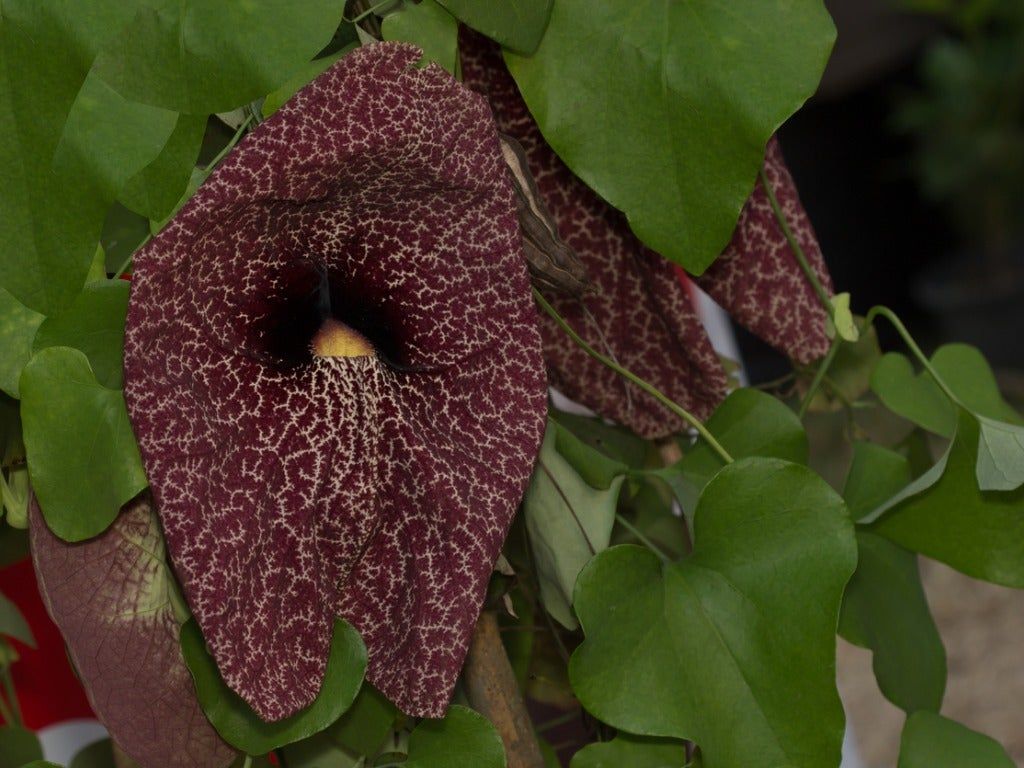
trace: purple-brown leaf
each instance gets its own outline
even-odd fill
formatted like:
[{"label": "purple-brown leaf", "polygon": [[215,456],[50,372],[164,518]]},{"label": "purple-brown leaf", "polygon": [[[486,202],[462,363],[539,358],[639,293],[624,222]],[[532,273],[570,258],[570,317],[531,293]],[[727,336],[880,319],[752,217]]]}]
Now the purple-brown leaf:
[{"label": "purple-brown leaf", "polygon": [[92,707],[117,744],[144,768],[220,768],[231,763],[236,753],[220,739],[203,714],[178,644],[179,624],[172,605],[174,587],[158,523],[147,494],[126,505],[113,525],[98,537],[79,543],[66,543],[50,532],[33,498],[30,510],[30,530],[33,559],[40,589],[49,612],[65,638],[70,655],[86,689]]},{"label": "purple-brown leaf", "polygon": [[546,390],[540,344],[512,193],[487,104],[437,67],[415,68],[421,52],[405,44],[380,43],[350,53],[244,139],[179,214],[136,258],[126,332],[125,395],[176,572],[225,681],[266,720],[281,719],[313,701],[322,682],[333,619],[338,613],[359,629],[369,652],[368,680],[410,715],[442,716],[460,669],[494,562],[528,479],[544,428]]}]

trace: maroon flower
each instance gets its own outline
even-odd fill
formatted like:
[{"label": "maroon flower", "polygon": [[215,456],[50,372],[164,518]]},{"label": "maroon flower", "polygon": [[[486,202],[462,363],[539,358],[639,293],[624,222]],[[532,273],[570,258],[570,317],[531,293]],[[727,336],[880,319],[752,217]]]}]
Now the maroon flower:
[{"label": "maroon flower", "polygon": [[466,650],[494,561],[529,477],[544,428],[546,392],[541,350],[512,194],[487,104],[435,66],[417,70],[420,53],[413,46],[383,43],[354,51],[243,140],[170,225],[137,256],[125,339],[125,394],[173,562],[187,599],[227,683],[269,721],[289,715],[312,701],[322,681],[333,617],[341,614],[359,629],[369,650],[368,679],[410,715],[443,715]]},{"label": "maroon flower", "polygon": [[[734,318],[758,336],[801,364],[808,364],[828,352],[829,341],[825,333],[826,313],[810,282],[804,274],[778,221],[762,183],[758,180],[754,192],[744,207],[731,242],[725,251],[697,281]],[[796,187],[784,161],[778,141],[774,136],[767,146],[764,171],[791,231],[826,290],[832,292],[831,279],[810,221],[800,202]]]},{"label": "maroon flower", "polygon": [[[699,417],[706,417],[724,396],[728,381],[694,308],[680,270],[646,247],[633,235],[624,216],[601,199],[565,166],[543,139],[502,60],[499,46],[464,28],[461,41],[464,83],[487,96],[500,129],[522,143],[540,190],[567,244],[576,251],[597,291],[580,299],[546,292],[548,299],[588,342],[652,384]],[[800,362],[807,362],[827,351],[823,311],[775,219],[763,189],[758,187],[744,210],[729,248],[698,282],[745,326]],[[680,420],[643,392],[591,358],[571,342],[552,320],[542,319],[544,350],[551,383],[570,397],[650,438],[676,433],[684,426]],[[820,251],[775,141],[770,144],[765,168],[789,222],[826,286],[830,285]]]},{"label": "maroon flower", "polygon": [[[464,29],[462,37],[462,67],[464,83],[488,97],[499,129],[515,138],[523,147],[540,192],[554,218],[565,243],[576,252],[596,290],[580,299],[547,291],[545,296],[584,339],[700,417],[707,416],[726,394],[727,378],[673,265],[641,244],[631,231],[624,215],[607,204],[567,168],[543,139],[502,60],[500,48],[482,36]],[[552,385],[571,398],[647,437],[660,437],[681,431],[685,425],[653,398],[589,356],[568,338],[554,321],[545,316],[540,320],[545,356]]]},{"label": "maroon flower", "polygon": [[221,768],[233,762],[236,752],[221,740],[200,709],[191,677],[184,663],[178,641],[179,623],[173,608],[173,588],[158,523],[146,494],[126,505],[112,527],[98,537],[76,544],[65,543],[49,530],[33,498],[29,517],[33,559],[40,588],[50,613],[65,639],[76,669],[85,685],[92,707],[119,746],[140,765],[167,768]]}]

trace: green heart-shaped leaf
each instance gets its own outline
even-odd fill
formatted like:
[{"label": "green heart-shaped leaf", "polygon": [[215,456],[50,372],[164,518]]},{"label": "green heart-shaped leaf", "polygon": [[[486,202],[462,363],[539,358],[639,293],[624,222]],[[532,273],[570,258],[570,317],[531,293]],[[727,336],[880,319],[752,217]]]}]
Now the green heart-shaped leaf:
[{"label": "green heart-shaped leaf", "polygon": [[406,768],[449,768],[460,765],[476,768],[505,768],[506,762],[503,744],[492,724],[483,716],[468,708],[460,706],[452,706],[442,720],[422,720],[409,737],[407,761],[403,764]]},{"label": "green heart-shaped leaf", "polygon": [[404,8],[388,15],[383,21],[381,27],[383,39],[414,43],[422,49],[425,62],[435,62],[450,73],[455,74],[457,65],[458,51],[458,21],[435,0],[422,0],[416,4],[406,4]]},{"label": "green heart-shaped leaf", "polygon": [[980,430],[976,475],[981,491],[1012,491],[1024,484],[1024,427],[983,417],[978,418]]},{"label": "green heart-shaped leaf", "polygon": [[[805,465],[808,458],[808,440],[799,417],[783,403],[770,395],[751,388],[742,388],[734,391],[722,402],[704,425],[734,459],[757,456],[779,458]],[[700,493],[713,476],[725,466],[721,457],[710,448],[705,441],[700,441],[674,466],[650,472],[669,483],[687,516],[691,517]]]},{"label": "green heart-shaped leaf", "polygon": [[179,114],[174,129],[160,153],[151,163],[126,182],[119,195],[119,200],[129,209],[151,220],[160,221],[171,212],[185,191],[198,158],[208,120],[205,115]]},{"label": "green heart-shaped leaf", "polygon": [[871,378],[871,389],[888,409],[899,415],[932,432],[947,437],[951,436],[956,427],[956,412],[954,404],[948,399],[928,373],[916,374],[910,360],[902,354],[890,352],[884,355],[877,364]]},{"label": "green heart-shaped leaf", "polygon": [[85,288],[68,309],[58,315],[48,318],[40,325],[33,344],[34,351],[57,346],[76,348],[86,355],[98,383],[110,389],[121,389],[123,380],[122,365],[125,318],[128,304],[129,284],[124,281],[104,281],[85,286]]},{"label": "green heart-shaped leaf", "polygon": [[80,541],[99,534],[115,519],[121,506],[145,488],[147,482],[121,391],[107,388],[98,383],[84,353],[67,347],[51,347],[37,352],[26,366],[21,377],[21,415],[31,483],[47,523],[55,534],[68,541]]},{"label": "green heart-shaped leaf", "polygon": [[956,722],[929,712],[919,712],[910,716],[905,723],[901,740],[898,768],[995,768],[1014,768],[1015,764],[1000,744],[988,737]]},{"label": "green heart-shaped leaf", "polygon": [[1001,492],[986,492],[979,489],[976,477],[980,429],[978,420],[961,409],[955,436],[945,457],[928,473],[927,482],[915,481],[914,494],[905,490],[863,521],[872,523],[872,530],[908,549],[944,562],[972,577],[1024,589],[1024,488]]},{"label": "green heart-shaped leaf", "polygon": [[32,761],[41,761],[43,756],[42,747],[36,735],[30,731],[14,726],[0,727],[0,768],[19,768]]},{"label": "green heart-shaped leaf", "polygon": [[524,54],[533,54],[543,37],[554,0],[504,0],[497,2],[490,0],[438,0],[448,11],[468,26],[482,33],[506,47]]},{"label": "green heart-shaped leaf", "polygon": [[22,370],[31,357],[33,340],[39,326],[45,317],[25,306],[4,289],[0,287],[0,349],[4,350],[0,358],[0,389],[15,399],[21,395],[18,384]]},{"label": "green heart-shaped leaf", "polygon": [[98,73],[126,98],[176,111],[197,114],[227,112],[274,90],[301,68],[329,42],[342,17],[344,4],[334,0],[307,0],[301,3],[283,3],[278,0],[249,0],[243,3],[213,3],[200,0],[185,0],[171,4],[142,4],[122,32],[107,46],[95,62]]},{"label": "green heart-shaped leaf", "polygon": [[694,554],[679,563],[665,564],[647,550],[632,546],[613,547],[592,560],[578,579],[574,606],[587,636],[570,661],[570,678],[581,703],[594,715],[617,728],[637,734],[691,739],[700,745],[707,768],[747,768],[751,766],[809,768],[838,764],[844,729],[842,708],[835,687],[835,632],[843,588],[856,564],[856,544],[843,500],[808,468],[781,460],[756,458],[737,461],[719,472],[702,492],[695,516]]},{"label": "green heart-shaped leaf", "polygon": [[621,733],[609,742],[590,744],[579,751],[574,755],[570,764],[570,768],[646,768],[681,768],[686,761],[686,752],[684,744],[675,740],[647,738]]},{"label": "green heart-shaped leaf", "polygon": [[[871,387],[886,407],[927,430],[950,438],[956,429],[957,417],[956,405],[949,400],[927,372],[915,374],[911,362],[899,353],[887,353],[879,362],[872,376]],[[975,348],[965,344],[947,344],[937,349],[929,362],[965,407],[976,415],[1013,424],[1024,424],[1019,414],[1003,399],[991,368],[981,353]]]},{"label": "green heart-shaped leaf", "polygon": [[844,638],[873,652],[873,670],[882,693],[896,705],[908,712],[920,710],[938,711],[944,695],[947,673],[945,652],[940,635],[930,612],[922,585],[916,555],[877,535],[864,531],[857,531],[858,566],[845,591],[839,631]]},{"label": "green heart-shaped leaf", "polygon": [[548,613],[568,629],[575,629],[578,625],[571,608],[573,591],[578,574],[591,558],[608,547],[614,522],[618,497],[624,478],[621,474],[605,491],[590,486],[558,451],[556,445],[558,427],[550,421],[531,481],[523,502],[526,526],[534,556],[542,600]]},{"label": "green heart-shaped leaf", "polygon": [[769,137],[816,89],[836,33],[822,0],[691,0],[683,2],[596,0],[557,0],[539,47],[532,56],[506,55],[509,67],[546,140],[577,176],[627,216],[635,233],[650,247],[696,274],[705,271],[730,240],[742,207],[752,191]]},{"label": "green heart-shaped leaf", "polygon": [[338,719],[354,701],[361,685],[366,665],[366,649],[358,633],[350,624],[339,618],[335,622],[326,670],[319,694],[310,706],[285,719],[271,723],[261,720],[251,708],[225,684],[207,648],[197,622],[192,618],[181,629],[182,652],[196,685],[197,696],[205,714],[225,741],[248,754],[264,754],[275,748],[306,738],[322,731]]}]

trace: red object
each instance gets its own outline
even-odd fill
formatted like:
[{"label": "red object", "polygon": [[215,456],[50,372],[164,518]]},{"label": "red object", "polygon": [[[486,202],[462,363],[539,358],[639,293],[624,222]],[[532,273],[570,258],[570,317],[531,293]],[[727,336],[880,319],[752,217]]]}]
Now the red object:
[{"label": "red object", "polygon": [[0,592],[18,606],[33,632],[37,645],[34,649],[16,640],[11,640],[20,657],[11,670],[26,727],[34,731],[66,720],[77,719],[95,719],[83,689],[68,660],[62,636],[48,614],[39,593],[31,560],[26,559],[0,570]]}]

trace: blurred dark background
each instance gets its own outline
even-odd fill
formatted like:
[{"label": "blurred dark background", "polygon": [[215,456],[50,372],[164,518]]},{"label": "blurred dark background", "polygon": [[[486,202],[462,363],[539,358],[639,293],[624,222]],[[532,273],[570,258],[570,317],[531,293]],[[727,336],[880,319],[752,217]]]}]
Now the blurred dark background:
[{"label": "blurred dark background", "polygon": [[[855,310],[862,312],[881,302],[897,310],[928,352],[944,341],[961,340],[981,347],[1009,388],[1020,388],[1024,357],[1024,0],[826,0],[838,28],[838,42],[818,94],[780,131],[783,148],[839,290],[851,291]],[[753,382],[785,374],[787,365],[744,333],[739,340]],[[881,326],[883,349],[900,348],[890,329]]]}]

